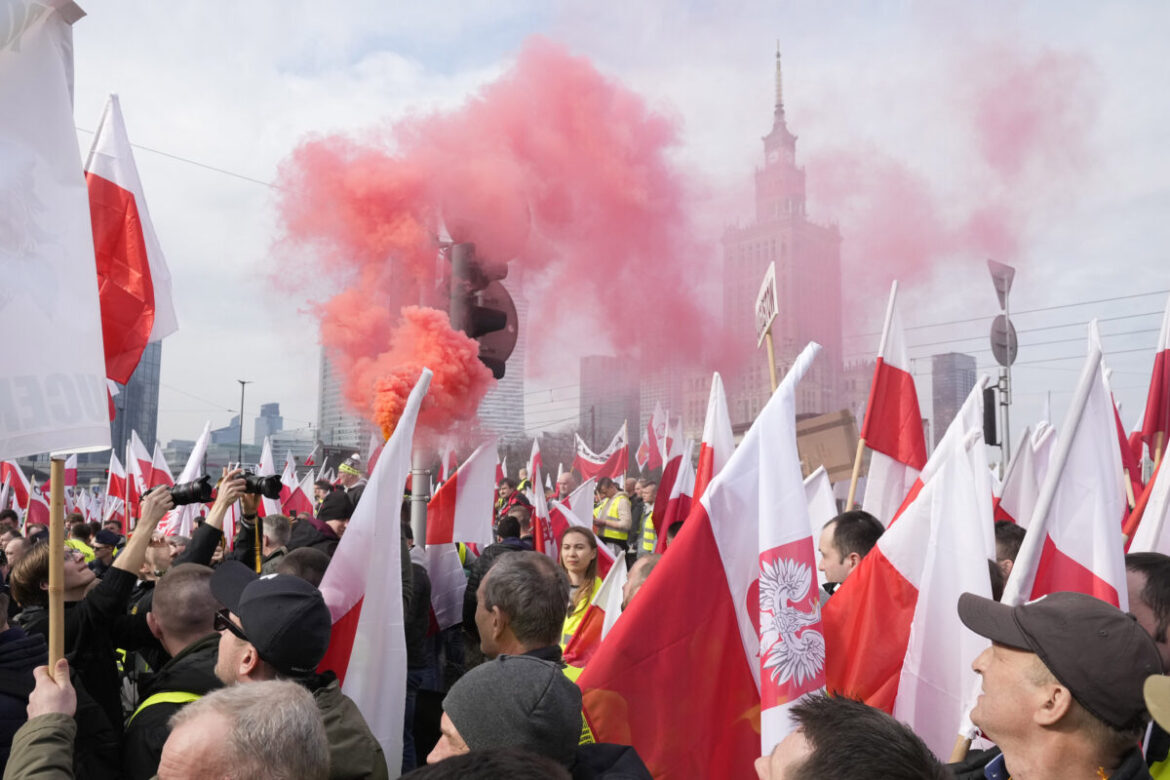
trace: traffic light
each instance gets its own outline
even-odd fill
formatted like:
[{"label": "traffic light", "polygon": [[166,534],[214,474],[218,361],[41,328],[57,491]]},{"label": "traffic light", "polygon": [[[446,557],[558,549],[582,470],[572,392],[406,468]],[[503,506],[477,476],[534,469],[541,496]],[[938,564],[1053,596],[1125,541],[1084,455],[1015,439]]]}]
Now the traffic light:
[{"label": "traffic light", "polygon": [[506,361],[514,349],[517,337],[517,316],[513,301],[499,280],[507,275],[507,266],[503,263],[492,263],[476,256],[474,243],[454,243],[450,249],[451,272],[449,318],[453,328],[461,330],[479,343],[479,358],[492,372],[496,379],[504,378]]}]

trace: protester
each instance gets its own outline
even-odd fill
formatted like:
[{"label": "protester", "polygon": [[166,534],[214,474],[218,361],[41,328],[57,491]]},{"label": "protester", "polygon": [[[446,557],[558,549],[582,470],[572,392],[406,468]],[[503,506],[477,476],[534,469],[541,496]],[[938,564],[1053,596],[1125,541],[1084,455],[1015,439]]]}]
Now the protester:
[{"label": "protester", "polygon": [[578,628],[588,607],[597,591],[601,587],[602,581],[597,575],[598,567],[598,549],[595,536],[586,529],[571,526],[562,535],[560,546],[561,566],[565,571],[570,584],[569,607],[562,632],[560,645],[563,651]]},{"label": "protester", "polygon": [[998,749],[977,753],[953,768],[957,778],[1003,777],[1088,779],[1106,777],[1115,780],[1149,777],[1139,745],[1147,723],[1142,690],[1145,679],[1162,668],[1157,648],[1135,618],[1096,598],[1080,593],[1058,592],[1013,608],[966,592],[959,598],[958,616],[970,630],[991,640],[993,644],[977,657],[972,668],[982,676],[982,692],[969,717]]},{"label": "protester", "polygon": [[299,521],[292,530],[287,546],[290,550],[305,547],[313,547],[332,556],[353,512],[354,508],[351,497],[345,491],[334,491],[325,497],[318,509],[317,517]]},{"label": "protester", "polygon": [[635,537],[638,541],[636,556],[641,557],[654,553],[657,543],[657,533],[653,523],[653,513],[657,495],[658,485],[654,480],[638,480],[641,485],[641,502],[639,524]]},{"label": "protester", "polygon": [[344,492],[350,500],[351,507],[350,512],[357,506],[367,484],[366,480],[362,473],[360,457],[354,454],[341,463],[338,469],[338,478],[342,490],[333,492]]},{"label": "protester", "polygon": [[569,601],[569,583],[564,571],[547,556],[528,550],[498,557],[477,586],[473,623],[477,626],[483,655],[491,660],[502,654],[529,655],[556,663],[561,661],[560,640]]},{"label": "protester", "polygon": [[872,777],[887,780],[945,780],[951,776],[913,731],[884,712],[847,698],[815,694],[796,702],[789,711],[796,728],[767,755],[756,760],[755,767],[759,780],[852,780],[859,777]]},{"label": "protester", "polygon": [[[1170,644],[1166,633],[1170,625],[1170,556],[1152,552],[1126,554],[1127,586],[1130,611],[1143,629],[1153,640],[1161,658],[1163,673],[1170,669]],[[1153,777],[1165,776],[1170,777],[1170,736],[1162,722],[1155,720],[1146,739],[1145,757]]]},{"label": "protester", "polygon": [[496,530],[496,542],[483,549],[480,554],[470,566],[467,573],[467,585],[464,596],[462,624],[463,628],[468,667],[476,665],[483,657],[480,647],[481,639],[476,626],[477,592],[486,574],[500,556],[515,552],[531,551],[519,538],[520,530],[519,523],[514,516],[505,516],[500,521]]},{"label": "protester", "polygon": [[211,569],[203,565],[190,563],[175,566],[157,584],[147,618],[150,629],[171,657],[156,673],[147,677],[139,689],[139,704],[128,720],[123,752],[123,767],[126,778],[146,780],[157,773],[164,744],[170,732],[169,722],[174,714],[186,704],[223,685],[214,674],[220,638],[214,627],[216,613],[220,607],[210,588]]},{"label": "protester", "polygon": [[313,493],[314,507],[319,507],[320,504],[329,493],[333,492],[333,485],[327,480],[319,479],[314,482]]},{"label": "protester", "polygon": [[[325,780],[329,775],[329,755],[322,718],[309,694],[293,682],[271,681],[217,691],[184,708],[171,719],[172,732],[164,745],[158,778],[162,780],[192,780],[196,777],[259,780]],[[27,723],[18,731],[5,775],[6,780],[58,779],[69,780],[75,776],[72,745],[77,737],[77,725],[73,717],[78,701],[70,681],[68,663],[62,659],[50,677],[46,666],[35,669],[36,687],[29,699]]]},{"label": "protester", "polygon": [[507,515],[512,508],[518,505],[530,508],[531,504],[521,491],[517,489],[517,480],[505,477],[499,480],[497,487],[497,497],[495,505],[495,521],[496,525]]},{"label": "protester", "polygon": [[104,529],[95,534],[93,548],[94,560],[90,562],[89,566],[98,578],[102,578],[112,564],[118,545],[121,541],[121,537],[114,533]]},{"label": "protester", "polygon": [[404,630],[407,656],[406,697],[404,724],[404,742],[401,772],[406,773],[418,766],[414,742],[414,722],[416,701],[428,665],[427,635],[430,628],[431,606],[431,584],[426,568],[418,563],[412,563],[413,576],[412,580],[414,592],[404,612]]},{"label": "protester", "polygon": [[996,561],[1006,579],[1010,574],[1026,533],[1023,527],[1009,521],[996,521],[994,533],[995,537]]},{"label": "protester", "polygon": [[176,534],[166,536],[166,543],[169,549],[170,557],[172,562],[179,558],[190,542],[190,538],[185,536]]},{"label": "protester", "polygon": [[629,547],[629,537],[633,520],[630,501],[624,492],[619,491],[617,484],[609,477],[601,477],[597,483],[597,492],[601,500],[593,511],[594,529],[603,541],[617,552],[624,552]]},{"label": "protester", "polygon": [[275,573],[295,576],[305,580],[315,587],[319,587],[323,578],[330,560],[329,556],[320,550],[310,547],[304,547],[290,551],[278,561]]},{"label": "protester", "polygon": [[34,669],[45,664],[47,660],[47,647],[45,638],[39,634],[28,635],[21,627],[8,625],[9,595],[0,591],[0,768],[6,764],[13,737],[20,726],[27,720],[26,707],[35,683]]},{"label": "protester", "polygon": [[560,501],[564,501],[580,484],[572,471],[565,471],[558,476],[556,482],[556,493],[555,498]]},{"label": "protester", "polygon": [[817,568],[825,574],[827,591],[832,592],[831,587],[843,582],[877,542],[884,531],[882,524],[872,515],[862,510],[851,510],[840,514],[825,524],[819,540],[818,547],[821,558]]},{"label": "protester", "polygon": [[[161,652],[161,647],[149,629],[144,614],[128,614],[130,597],[157,524],[173,505],[169,491],[157,490],[142,498],[141,515],[136,530],[103,579],[91,589],[96,577],[75,550],[66,549],[63,576],[65,611],[64,647],[88,692],[102,709],[114,734],[121,736],[123,719],[120,698],[121,685],[115,648],[129,651],[149,647]],[[37,545],[26,554],[12,574],[12,595],[24,608],[20,620],[26,631],[48,637],[49,627],[47,590],[50,549],[45,545]]]},{"label": "protester", "polygon": [[651,553],[638,559],[630,569],[622,589],[623,597],[621,608],[624,613],[637,593],[645,583],[653,569],[661,559],[663,555]]},{"label": "protester", "polygon": [[315,673],[328,647],[332,625],[330,612],[318,590],[300,578],[280,574],[261,576],[238,561],[226,561],[212,574],[211,591],[226,608],[217,614],[216,627],[220,634],[215,674],[226,685],[277,679],[291,679],[311,691],[324,720],[330,755],[330,779],[345,778],[385,778],[389,776],[383,751],[354,703],[342,691],[333,672]]},{"label": "protester", "polygon": [[572,780],[572,776],[564,766],[543,756],[521,749],[488,748],[469,753],[453,755],[438,762],[421,768],[405,776],[413,780],[523,780]]}]

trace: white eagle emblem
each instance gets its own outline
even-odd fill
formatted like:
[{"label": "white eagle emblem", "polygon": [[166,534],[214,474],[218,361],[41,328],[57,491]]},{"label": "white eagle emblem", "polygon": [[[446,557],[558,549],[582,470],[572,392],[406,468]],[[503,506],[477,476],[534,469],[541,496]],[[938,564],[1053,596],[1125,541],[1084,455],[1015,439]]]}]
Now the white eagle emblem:
[{"label": "white eagle emblem", "polygon": [[822,633],[808,627],[820,623],[819,607],[814,600],[812,612],[804,612],[793,606],[807,599],[814,581],[811,567],[789,558],[779,558],[771,562],[764,562],[759,582],[761,646],[761,653],[765,658],[763,667],[771,670],[772,681],[777,685],[793,684],[798,687],[815,680],[823,668],[825,660],[825,643]]}]

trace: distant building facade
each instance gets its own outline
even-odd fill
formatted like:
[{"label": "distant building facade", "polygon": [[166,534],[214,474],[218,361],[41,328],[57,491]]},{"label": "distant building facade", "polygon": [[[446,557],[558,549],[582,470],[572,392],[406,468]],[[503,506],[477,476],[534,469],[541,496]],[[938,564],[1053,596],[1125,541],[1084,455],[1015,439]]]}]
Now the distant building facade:
[{"label": "distant building facade", "polygon": [[352,411],[345,400],[343,392],[343,378],[335,369],[323,349],[320,361],[319,376],[318,435],[321,442],[327,446],[354,447],[364,452],[372,434],[376,429],[373,423]]},{"label": "distant building facade", "polygon": [[255,418],[253,443],[262,446],[265,438],[283,430],[283,419],[280,414],[278,402],[261,404],[259,416]]},{"label": "distant building facade", "polygon": [[638,444],[641,405],[637,364],[632,360],[609,356],[585,356],[580,362],[579,433],[588,446],[596,452],[604,450],[624,423],[629,423],[628,434],[634,448]]},{"label": "distant building facade", "polygon": [[[120,459],[132,430],[136,431],[145,445],[152,450],[156,441],[157,431],[161,357],[161,341],[147,344],[139,363],[126,386],[119,385],[120,392],[112,398],[116,416],[111,422],[111,442]],[[109,463],[107,452],[102,459]]]},{"label": "distant building facade", "polygon": [[934,445],[937,445],[956,415],[977,381],[976,360],[972,355],[952,352],[932,356],[932,398],[933,402],[932,425],[934,436]]}]

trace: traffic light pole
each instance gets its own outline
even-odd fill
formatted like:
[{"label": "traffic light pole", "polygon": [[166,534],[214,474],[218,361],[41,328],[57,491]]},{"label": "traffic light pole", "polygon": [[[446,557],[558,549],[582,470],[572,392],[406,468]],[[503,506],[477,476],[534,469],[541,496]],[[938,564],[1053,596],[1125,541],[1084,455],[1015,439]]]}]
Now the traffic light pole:
[{"label": "traffic light pole", "polygon": [[426,456],[422,451],[415,449],[412,454],[411,487],[411,505],[410,522],[415,544],[421,549],[425,548],[427,520],[427,507],[429,499],[429,473],[426,469]]},{"label": "traffic light pole", "polygon": [[[1010,365],[1013,360],[1007,360],[1008,364],[1001,369],[1001,392],[1002,424],[1002,445],[1001,480],[1006,474],[1006,469],[1010,463],[1011,455],[1010,410],[1012,388],[1011,383],[1011,374]],[[1004,292],[1004,318],[1010,324],[1009,291]]]}]

